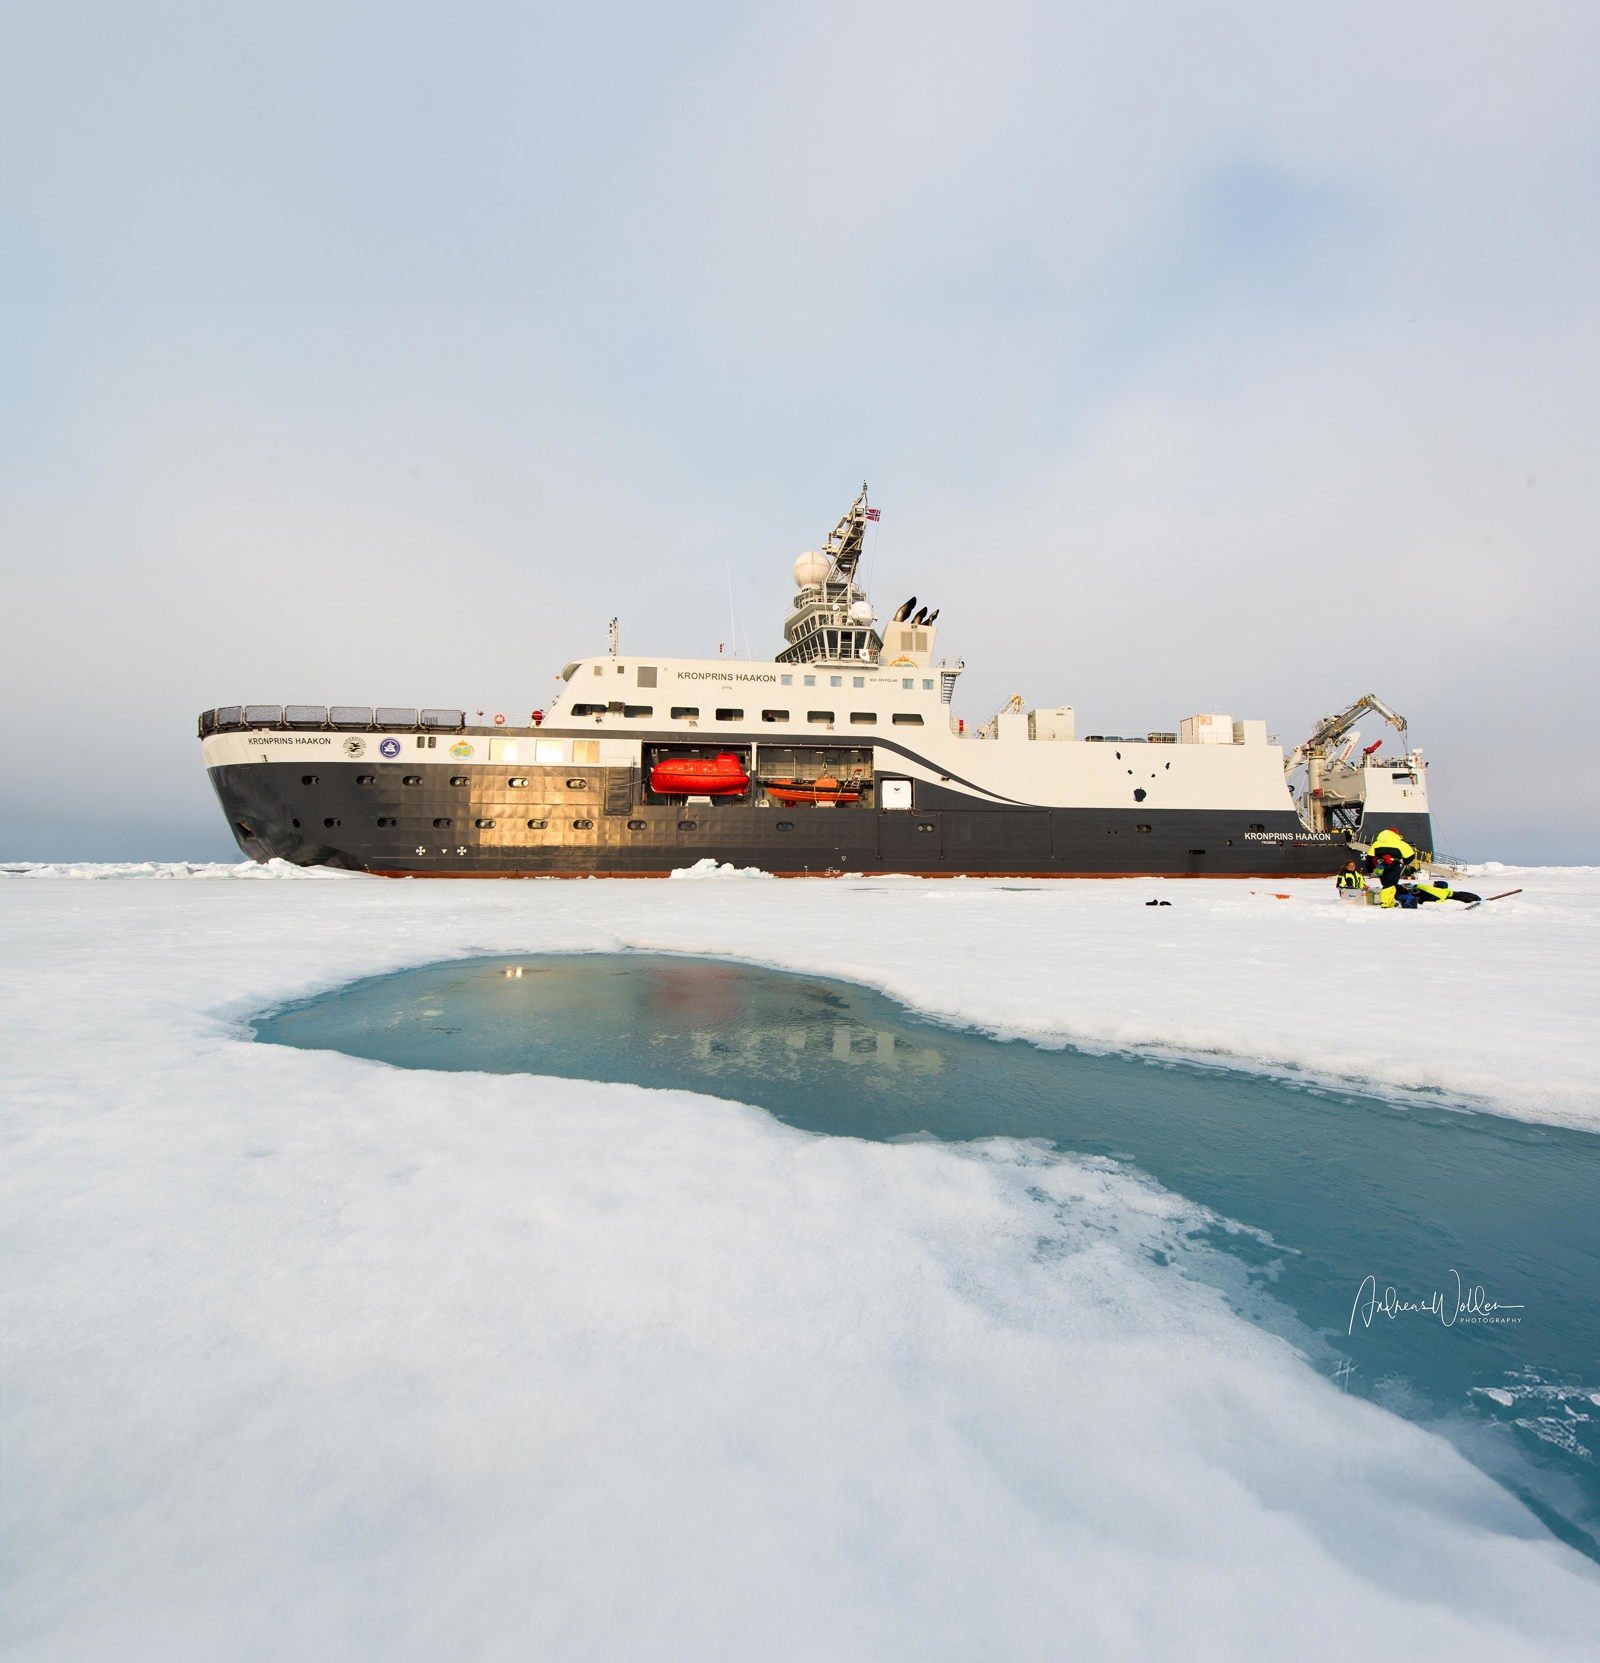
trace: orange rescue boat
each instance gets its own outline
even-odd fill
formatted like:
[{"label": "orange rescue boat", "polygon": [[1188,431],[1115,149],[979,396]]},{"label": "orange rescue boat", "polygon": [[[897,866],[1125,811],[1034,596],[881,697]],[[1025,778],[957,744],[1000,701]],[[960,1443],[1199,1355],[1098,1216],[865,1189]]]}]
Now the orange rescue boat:
[{"label": "orange rescue boat", "polygon": [[862,784],[858,779],[842,783],[832,776],[824,775],[813,781],[799,781],[791,779],[770,779],[763,782],[767,794],[780,804],[787,806],[809,803],[854,803],[860,801]]}]

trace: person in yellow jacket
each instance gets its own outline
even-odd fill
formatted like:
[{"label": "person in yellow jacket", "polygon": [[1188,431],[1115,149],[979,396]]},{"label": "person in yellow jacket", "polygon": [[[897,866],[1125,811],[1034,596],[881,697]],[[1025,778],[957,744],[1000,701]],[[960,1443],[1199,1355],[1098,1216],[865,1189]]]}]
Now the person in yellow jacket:
[{"label": "person in yellow jacket", "polygon": [[1336,887],[1341,890],[1359,890],[1364,888],[1365,882],[1355,860],[1346,861],[1344,869],[1336,875]]},{"label": "person in yellow jacket", "polygon": [[1392,908],[1396,905],[1398,884],[1401,878],[1414,875],[1418,865],[1418,852],[1393,828],[1386,828],[1371,842],[1364,863],[1364,870],[1369,874],[1375,874],[1380,878],[1379,906]]},{"label": "person in yellow jacket", "polygon": [[1427,881],[1419,880],[1413,885],[1420,903],[1430,903],[1452,900],[1470,904],[1478,903],[1482,898],[1472,892],[1454,890],[1447,882],[1437,877]]}]

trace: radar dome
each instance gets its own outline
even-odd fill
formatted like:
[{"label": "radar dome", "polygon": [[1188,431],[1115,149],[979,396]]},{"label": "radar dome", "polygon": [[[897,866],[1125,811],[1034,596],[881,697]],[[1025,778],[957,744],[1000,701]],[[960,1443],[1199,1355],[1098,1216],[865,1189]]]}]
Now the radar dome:
[{"label": "radar dome", "polygon": [[831,566],[829,557],[818,551],[808,551],[797,558],[793,567],[793,580],[799,588],[821,587]]},{"label": "radar dome", "polygon": [[873,611],[870,602],[863,600],[858,600],[852,604],[849,610],[849,617],[852,622],[862,624],[872,623]]}]

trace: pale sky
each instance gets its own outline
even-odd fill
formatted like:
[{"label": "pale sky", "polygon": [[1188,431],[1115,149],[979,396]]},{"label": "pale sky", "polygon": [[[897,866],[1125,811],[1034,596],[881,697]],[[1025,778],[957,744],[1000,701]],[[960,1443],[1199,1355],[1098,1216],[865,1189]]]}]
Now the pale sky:
[{"label": "pale sky", "polygon": [[0,798],[0,859],[233,858],[192,730],[202,707],[247,701],[433,704],[521,713],[548,703],[565,660],[602,649],[613,612],[629,651],[714,655],[733,605],[753,652],[776,651],[794,555],[820,541],[865,476],[883,513],[869,574],[881,610],[913,592],[942,608],[940,647],[968,662],[956,708],[976,722],[1009,696],[1078,706],[1081,731],[1144,732],[1204,709],[1262,718],[1291,745],[1319,715],[1371,690],[1403,712],[1430,759],[1437,842],[1461,857],[1600,862],[1595,649],[1600,582],[1600,10],[1591,4],[830,5],[186,4],[9,0],[0,7],[0,690],[9,716]]}]

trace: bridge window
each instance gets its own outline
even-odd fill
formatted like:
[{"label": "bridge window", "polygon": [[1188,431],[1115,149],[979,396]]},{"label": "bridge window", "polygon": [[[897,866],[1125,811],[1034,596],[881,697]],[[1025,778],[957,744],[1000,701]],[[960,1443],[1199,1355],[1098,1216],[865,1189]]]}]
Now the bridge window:
[{"label": "bridge window", "polygon": [[832,675],[829,679],[829,685],[836,688],[843,686],[843,678],[838,675]]},{"label": "bridge window", "polygon": [[718,721],[731,722],[742,721],[744,717],[744,712],[742,708],[725,707],[716,709],[715,716]]},{"label": "bridge window", "polygon": [[808,711],[807,720],[812,723],[816,723],[832,725],[835,719],[835,713],[831,711],[819,710]]},{"label": "bridge window", "polygon": [[897,725],[923,725],[923,716],[919,713],[907,713],[897,712],[892,715],[892,724]]},{"label": "bridge window", "polygon": [[762,722],[767,723],[785,723],[789,721],[790,715],[789,710],[777,709],[763,709],[762,714]]},{"label": "bridge window", "polygon": [[699,707],[687,706],[674,706],[671,710],[671,717],[675,720],[683,720],[698,719],[700,713]]},{"label": "bridge window", "polygon": [[603,715],[608,707],[604,703],[576,703],[572,708],[572,713],[575,717],[596,716]]},{"label": "bridge window", "polygon": [[850,713],[850,723],[857,725],[866,725],[875,724],[877,717],[876,712],[854,711]]},{"label": "bridge window", "polygon": [[653,718],[653,706],[643,705],[624,705],[623,714],[625,718]]}]

